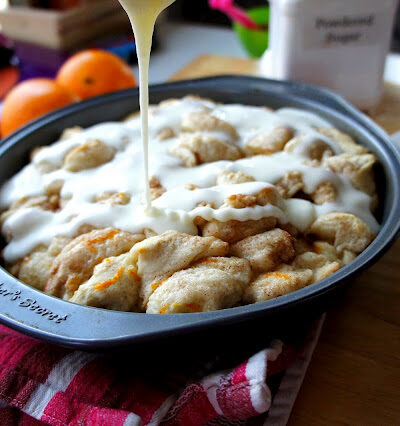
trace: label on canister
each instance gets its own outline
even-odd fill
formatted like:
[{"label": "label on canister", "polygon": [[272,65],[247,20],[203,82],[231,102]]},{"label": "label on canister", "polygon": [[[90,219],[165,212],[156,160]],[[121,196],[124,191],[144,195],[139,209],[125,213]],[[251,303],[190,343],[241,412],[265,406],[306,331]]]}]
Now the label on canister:
[{"label": "label on canister", "polygon": [[373,45],[380,42],[382,29],[387,25],[387,13],[377,12],[376,10],[370,12],[363,10],[362,12],[353,14],[326,14],[317,11],[305,17],[304,21],[303,42],[304,48],[324,48],[352,46]]}]

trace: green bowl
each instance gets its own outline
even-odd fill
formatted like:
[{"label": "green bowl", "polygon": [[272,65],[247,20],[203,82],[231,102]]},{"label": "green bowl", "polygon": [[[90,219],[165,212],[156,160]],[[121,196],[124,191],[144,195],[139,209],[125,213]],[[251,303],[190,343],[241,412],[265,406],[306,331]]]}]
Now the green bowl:
[{"label": "green bowl", "polygon": [[[268,47],[268,29],[266,28],[262,30],[253,30],[246,28],[242,25],[237,23],[233,23],[233,27],[239,38],[243,46],[251,58],[260,58]],[[247,11],[248,15],[258,24],[267,27],[269,22],[269,7],[258,7]]]}]

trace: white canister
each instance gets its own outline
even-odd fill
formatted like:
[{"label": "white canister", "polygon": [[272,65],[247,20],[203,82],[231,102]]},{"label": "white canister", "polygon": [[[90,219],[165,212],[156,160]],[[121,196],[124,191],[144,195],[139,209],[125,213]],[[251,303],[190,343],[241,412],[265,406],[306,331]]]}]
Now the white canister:
[{"label": "white canister", "polygon": [[270,37],[270,47],[261,66],[268,76],[279,79],[297,80],[330,88],[340,93],[351,102],[362,108],[371,108],[379,102],[382,92],[382,82],[385,60],[389,48],[394,18],[398,0],[270,0],[271,8]]}]

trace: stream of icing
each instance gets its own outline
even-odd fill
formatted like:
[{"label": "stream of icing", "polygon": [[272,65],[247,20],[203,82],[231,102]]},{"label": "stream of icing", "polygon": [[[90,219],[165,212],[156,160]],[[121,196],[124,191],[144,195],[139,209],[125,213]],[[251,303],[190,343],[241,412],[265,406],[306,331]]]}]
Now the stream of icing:
[{"label": "stream of icing", "polygon": [[146,210],[149,212],[151,208],[151,201],[149,181],[149,146],[148,123],[149,90],[148,85],[149,66],[152,43],[152,39],[156,20],[162,11],[176,0],[119,0],[126,11],[131,22],[135,38],[139,68],[140,112],[141,110],[141,128],[143,151],[145,191]]}]

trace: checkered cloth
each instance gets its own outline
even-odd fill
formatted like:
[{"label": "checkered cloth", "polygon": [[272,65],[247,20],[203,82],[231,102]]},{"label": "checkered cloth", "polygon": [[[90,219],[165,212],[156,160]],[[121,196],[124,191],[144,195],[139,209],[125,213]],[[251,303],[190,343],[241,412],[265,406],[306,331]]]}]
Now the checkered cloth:
[{"label": "checkered cloth", "polygon": [[169,370],[146,367],[137,363],[132,354],[104,356],[66,349],[24,336],[0,325],[0,417],[2,426],[47,424],[56,426],[77,425],[100,425],[104,426],[153,425],[246,425],[249,418],[257,418],[250,424],[282,425],[286,423],[320,331],[322,320],[318,320],[306,334],[302,345],[286,344],[279,340],[272,341],[267,348],[222,371],[219,369],[228,361],[217,357],[213,360],[191,360],[184,366],[175,366]]}]

